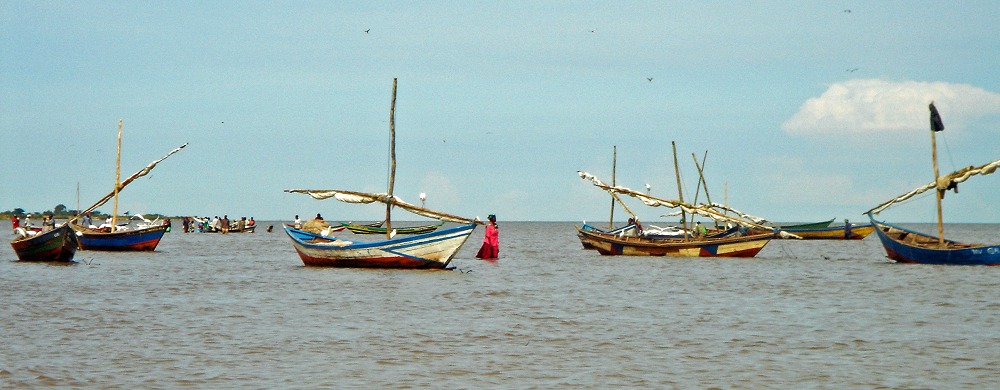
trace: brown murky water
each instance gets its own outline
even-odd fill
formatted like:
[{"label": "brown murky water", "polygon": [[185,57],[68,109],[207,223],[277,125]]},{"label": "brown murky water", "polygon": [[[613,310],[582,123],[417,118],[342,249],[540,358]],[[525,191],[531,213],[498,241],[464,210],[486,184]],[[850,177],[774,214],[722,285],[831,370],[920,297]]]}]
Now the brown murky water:
[{"label": "brown murky water", "polygon": [[[492,263],[473,259],[484,232],[478,228],[454,262],[455,271],[400,271],[303,268],[287,237],[280,231],[241,235],[167,233],[155,253],[77,252],[77,265],[18,263],[9,245],[0,250],[0,387],[43,386],[99,387],[296,388],[339,387],[532,388],[568,387],[789,388],[982,388],[995,386],[1000,373],[1000,267],[949,267],[888,264],[875,236],[860,242],[772,241],[754,260],[603,257],[581,249],[571,223],[501,223],[501,260]],[[954,238],[973,236],[973,241],[1000,242],[1000,225],[961,225],[949,228]]]}]

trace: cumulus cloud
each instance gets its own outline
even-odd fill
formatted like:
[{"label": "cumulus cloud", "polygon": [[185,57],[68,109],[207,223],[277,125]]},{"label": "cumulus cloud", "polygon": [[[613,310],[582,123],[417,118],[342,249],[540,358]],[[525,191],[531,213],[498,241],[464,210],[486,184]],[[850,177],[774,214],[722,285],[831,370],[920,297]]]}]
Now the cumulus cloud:
[{"label": "cumulus cloud", "polygon": [[929,117],[928,104],[933,100],[944,120],[947,129],[961,128],[964,123],[981,116],[1000,113],[1000,95],[966,84],[954,84],[942,82],[922,82],[910,81],[896,82],[874,79],[860,79],[833,84],[820,96],[807,100],[796,114],[786,121],[782,126],[785,131],[792,134],[807,134],[889,132],[919,129],[929,129]]}]

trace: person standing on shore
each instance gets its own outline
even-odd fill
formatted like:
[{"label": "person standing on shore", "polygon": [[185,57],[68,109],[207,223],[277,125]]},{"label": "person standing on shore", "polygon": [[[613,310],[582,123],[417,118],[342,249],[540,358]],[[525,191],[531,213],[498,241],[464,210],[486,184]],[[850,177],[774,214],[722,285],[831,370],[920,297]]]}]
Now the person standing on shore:
[{"label": "person standing on shore", "polygon": [[486,226],[486,231],[484,237],[483,244],[476,256],[478,259],[497,259],[499,250],[498,231],[498,227],[496,223],[496,216],[492,214],[488,216],[489,223]]}]

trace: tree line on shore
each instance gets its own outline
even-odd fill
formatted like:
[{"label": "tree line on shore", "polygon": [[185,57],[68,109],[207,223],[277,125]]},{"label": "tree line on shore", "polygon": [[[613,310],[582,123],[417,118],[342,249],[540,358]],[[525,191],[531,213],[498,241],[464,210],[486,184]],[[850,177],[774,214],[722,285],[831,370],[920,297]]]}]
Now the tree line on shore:
[{"label": "tree line on shore", "polygon": [[[9,219],[13,216],[21,218],[29,214],[36,216],[50,215],[56,219],[68,219],[78,214],[79,210],[73,209],[68,209],[64,204],[58,204],[53,209],[45,211],[27,211],[22,208],[16,208],[0,212],[0,218]],[[90,212],[92,218],[96,220],[105,219],[111,215],[103,213],[98,210]],[[154,219],[158,217],[165,217],[164,215],[152,213],[143,215],[150,219]],[[125,212],[121,217],[130,218],[130,212]]]}]

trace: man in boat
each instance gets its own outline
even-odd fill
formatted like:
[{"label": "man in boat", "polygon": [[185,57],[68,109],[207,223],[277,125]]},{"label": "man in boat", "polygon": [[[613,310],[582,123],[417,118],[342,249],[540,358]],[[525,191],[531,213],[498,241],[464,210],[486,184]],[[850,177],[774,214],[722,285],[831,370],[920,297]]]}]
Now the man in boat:
[{"label": "man in boat", "polygon": [[317,213],[316,218],[307,222],[303,225],[302,230],[309,232],[318,234],[322,234],[322,232],[331,226],[322,218],[321,214]]},{"label": "man in boat", "polygon": [[83,217],[81,222],[84,227],[91,228],[93,223],[92,220],[90,213],[86,213]]},{"label": "man in boat", "polygon": [[51,231],[55,229],[55,226],[54,217],[50,216],[44,216],[43,219],[42,227],[42,231],[45,232]]},{"label": "man in boat", "polygon": [[221,220],[221,228],[222,234],[228,234],[231,226],[230,222],[228,218],[228,215],[224,215],[224,216]]},{"label": "man in boat", "polygon": [[699,220],[697,223],[696,221],[695,232],[697,236],[697,237],[702,238],[706,236],[707,234],[707,228],[702,224],[701,224]]},{"label": "man in boat", "polygon": [[303,228],[302,224],[302,220],[300,219],[298,215],[295,215],[293,227],[297,229],[301,229]]},{"label": "man in boat", "polygon": [[18,217],[15,215],[11,216],[12,228],[16,233],[17,231],[17,230],[20,226],[20,222]]}]

